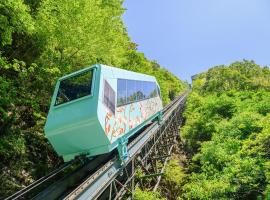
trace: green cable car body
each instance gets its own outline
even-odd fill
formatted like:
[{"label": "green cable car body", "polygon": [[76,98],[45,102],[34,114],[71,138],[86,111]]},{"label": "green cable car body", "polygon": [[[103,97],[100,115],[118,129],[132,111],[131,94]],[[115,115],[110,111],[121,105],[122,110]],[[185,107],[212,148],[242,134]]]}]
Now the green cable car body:
[{"label": "green cable car body", "polygon": [[159,85],[154,77],[117,68],[97,64],[65,76],[61,78],[57,81],[45,127],[45,134],[51,144],[59,156],[63,156],[65,162],[74,159],[74,157],[84,155],[91,157],[97,155],[108,153],[117,148],[121,159],[123,160],[128,156],[126,147],[128,139],[144,126],[153,120],[161,117],[162,103]]}]

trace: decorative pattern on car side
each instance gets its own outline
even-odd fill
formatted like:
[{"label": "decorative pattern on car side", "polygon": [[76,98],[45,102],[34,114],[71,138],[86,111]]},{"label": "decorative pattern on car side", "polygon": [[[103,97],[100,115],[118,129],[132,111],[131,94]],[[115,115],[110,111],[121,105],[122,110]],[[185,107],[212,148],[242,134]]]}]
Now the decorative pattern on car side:
[{"label": "decorative pattern on car side", "polygon": [[161,110],[162,106],[161,101],[159,97],[155,97],[155,98],[146,99],[146,100],[138,102],[133,103],[116,108],[115,116],[109,109],[106,109],[105,124],[105,132],[111,143],[112,143],[120,136],[127,133],[136,127]]}]

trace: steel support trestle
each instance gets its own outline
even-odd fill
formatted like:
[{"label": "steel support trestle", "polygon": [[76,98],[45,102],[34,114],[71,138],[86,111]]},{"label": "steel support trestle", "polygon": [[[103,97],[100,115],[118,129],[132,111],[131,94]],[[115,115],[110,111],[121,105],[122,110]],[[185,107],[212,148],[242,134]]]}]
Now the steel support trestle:
[{"label": "steel support trestle", "polygon": [[122,164],[120,163],[118,158],[116,157],[111,160],[104,165],[96,172],[89,177],[73,191],[65,197],[66,200],[77,199],[120,199],[124,197],[126,199],[133,199],[135,188],[138,186],[145,187],[153,190],[157,189],[165,169],[165,167],[171,156],[175,146],[179,140],[179,128],[181,125],[183,120],[182,115],[187,95],[187,93],[179,97],[166,107],[164,108],[162,121],[152,123],[149,127],[131,142],[127,145],[129,158]]}]

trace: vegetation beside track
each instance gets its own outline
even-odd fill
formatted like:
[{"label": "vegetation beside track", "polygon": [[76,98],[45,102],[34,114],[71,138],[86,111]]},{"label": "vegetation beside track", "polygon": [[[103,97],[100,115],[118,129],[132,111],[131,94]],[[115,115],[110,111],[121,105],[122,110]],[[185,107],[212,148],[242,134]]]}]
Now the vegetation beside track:
[{"label": "vegetation beside track", "polygon": [[185,112],[186,124],[182,131],[182,138],[185,140],[187,149],[192,157],[187,169],[188,173],[187,183],[183,187],[184,192],[182,197],[186,198],[205,199],[253,199],[269,197],[270,190],[270,151],[270,71],[268,67],[261,67],[250,61],[234,62],[229,66],[218,66],[199,76],[193,83],[193,91],[188,99],[187,108]]},{"label": "vegetation beside track", "polygon": [[[260,67],[252,61],[245,61],[235,62],[228,66],[219,66],[211,68],[206,72],[198,75],[193,82],[193,89],[188,98],[187,105],[184,115],[186,119],[185,126],[182,128],[180,133],[184,147],[177,166],[173,160],[166,172],[170,176],[164,176],[163,187],[167,189],[161,191],[163,196],[169,199],[266,199],[270,198],[270,84],[270,71],[268,67]],[[183,155],[187,157],[187,160],[183,159]]]}]

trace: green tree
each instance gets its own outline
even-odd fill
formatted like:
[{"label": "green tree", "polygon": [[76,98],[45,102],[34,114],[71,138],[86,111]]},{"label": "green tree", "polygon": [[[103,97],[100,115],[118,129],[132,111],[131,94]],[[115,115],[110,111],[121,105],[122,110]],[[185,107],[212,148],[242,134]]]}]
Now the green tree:
[{"label": "green tree", "polygon": [[180,135],[193,156],[188,167],[187,181],[182,190],[184,191],[181,196],[188,199],[245,199],[268,198],[269,192],[269,149],[270,145],[269,122],[270,117],[269,106],[270,89],[269,86],[269,68],[265,67],[260,67],[253,62],[245,60],[241,62],[236,62],[228,66],[219,66],[212,68],[206,72],[198,75],[194,82],[192,94],[189,97],[185,113],[186,123]]}]

